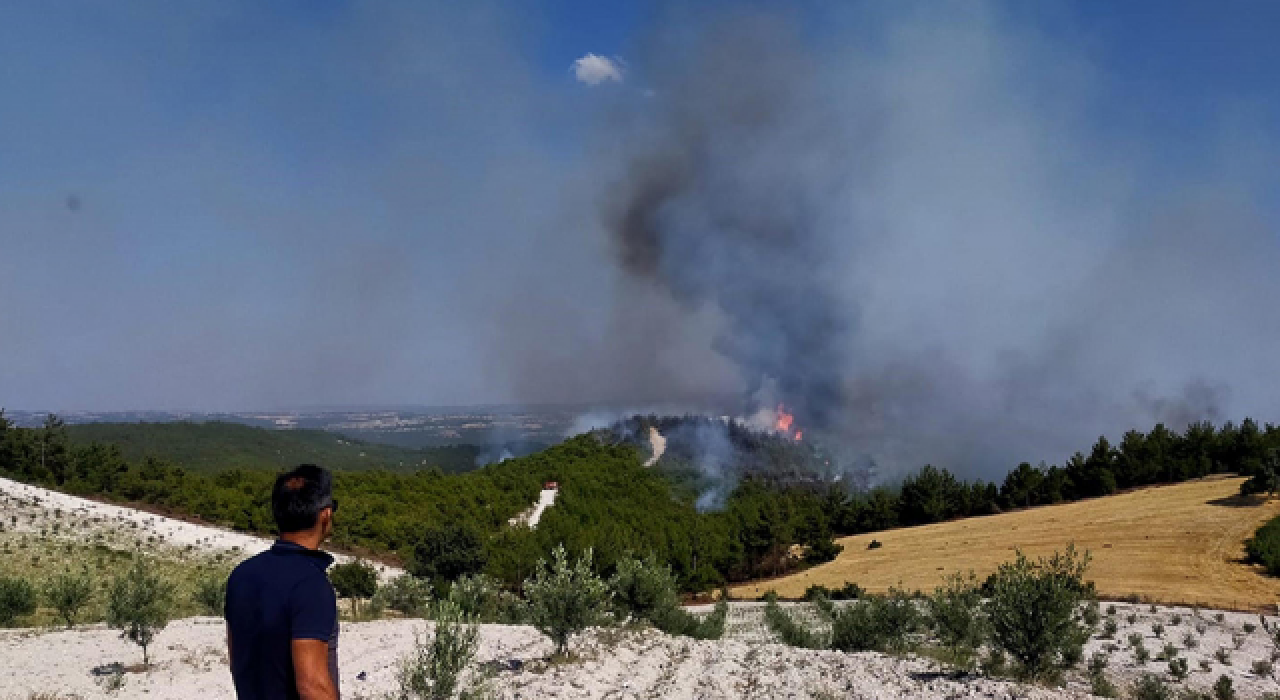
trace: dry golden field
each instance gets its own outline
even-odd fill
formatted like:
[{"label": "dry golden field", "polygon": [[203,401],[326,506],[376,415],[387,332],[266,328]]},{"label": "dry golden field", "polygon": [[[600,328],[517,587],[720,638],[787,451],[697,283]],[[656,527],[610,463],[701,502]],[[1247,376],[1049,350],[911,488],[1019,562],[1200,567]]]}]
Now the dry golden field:
[{"label": "dry golden field", "polygon": [[[1273,610],[1280,599],[1280,579],[1267,577],[1243,562],[1243,543],[1262,523],[1280,513],[1280,501],[1242,500],[1237,494],[1243,478],[1217,477],[1175,485],[1155,487],[1103,498],[983,517],[842,538],[843,552],[836,560],[791,576],[739,586],[731,592],[738,597],[756,597],[772,587],[783,597],[800,597],[807,586],[818,583],[837,588],[850,580],[876,593],[898,583],[909,589],[932,590],[948,572],[972,570],[982,579],[1001,562],[1013,558],[1015,546],[1034,558],[1073,543],[1093,556],[1086,576],[1095,582],[1102,598],[1119,598],[1136,593],[1155,602],[1197,604],[1216,608]],[[867,549],[871,539],[881,540],[883,548]]]}]

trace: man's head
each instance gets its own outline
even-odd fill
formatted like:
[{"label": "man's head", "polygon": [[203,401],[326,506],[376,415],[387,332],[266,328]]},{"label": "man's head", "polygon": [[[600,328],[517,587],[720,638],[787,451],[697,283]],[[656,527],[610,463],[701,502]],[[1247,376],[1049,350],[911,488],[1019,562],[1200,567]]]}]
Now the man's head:
[{"label": "man's head", "polygon": [[338,506],[332,495],[332,476],[329,471],[316,465],[305,464],[280,474],[276,479],[272,493],[272,511],[280,533],[287,534],[316,531],[322,539],[331,533],[333,514]]}]

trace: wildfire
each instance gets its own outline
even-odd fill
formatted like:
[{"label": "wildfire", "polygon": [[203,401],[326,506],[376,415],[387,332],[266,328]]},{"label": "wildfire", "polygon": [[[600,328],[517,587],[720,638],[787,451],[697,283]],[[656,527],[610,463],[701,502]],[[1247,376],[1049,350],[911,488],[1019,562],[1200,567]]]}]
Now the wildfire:
[{"label": "wildfire", "polygon": [[798,441],[802,440],[803,435],[803,431],[799,429],[793,430],[795,419],[794,415],[788,411],[783,404],[779,404],[775,413],[775,431],[782,434],[787,435]]}]

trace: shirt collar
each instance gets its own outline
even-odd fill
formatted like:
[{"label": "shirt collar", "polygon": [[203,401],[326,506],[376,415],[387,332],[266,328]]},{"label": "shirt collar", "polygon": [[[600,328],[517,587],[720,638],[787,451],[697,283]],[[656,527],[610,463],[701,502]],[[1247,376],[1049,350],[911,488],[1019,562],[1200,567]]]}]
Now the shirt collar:
[{"label": "shirt collar", "polygon": [[323,551],[310,549],[295,543],[284,540],[277,540],[272,547],[272,551],[280,554],[299,555],[306,557],[323,570],[328,568],[334,561],[333,556]]}]

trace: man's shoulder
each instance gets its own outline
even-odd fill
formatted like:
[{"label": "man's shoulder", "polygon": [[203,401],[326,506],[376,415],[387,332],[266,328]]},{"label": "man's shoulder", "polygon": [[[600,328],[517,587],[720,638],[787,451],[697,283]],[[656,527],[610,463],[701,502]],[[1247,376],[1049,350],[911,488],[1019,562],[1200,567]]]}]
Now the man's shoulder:
[{"label": "man's shoulder", "polygon": [[271,550],[267,549],[243,560],[233,568],[231,575],[233,577],[247,573],[267,565],[271,554]]},{"label": "man's shoulder", "polygon": [[276,556],[270,548],[240,562],[231,572],[228,583],[229,587],[241,583],[260,585],[264,583],[281,583],[285,579],[301,575],[305,576],[306,572],[285,557]]}]

